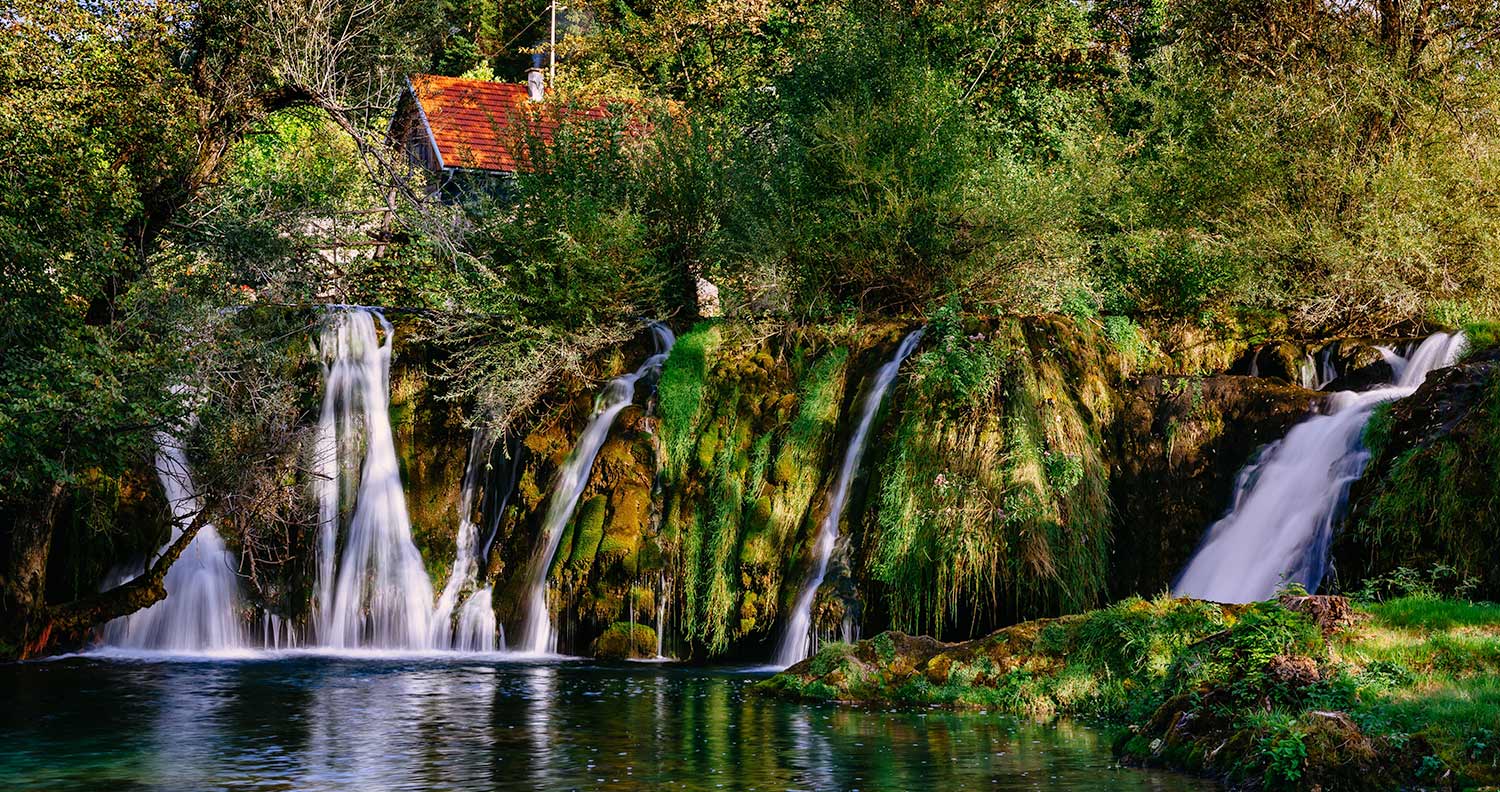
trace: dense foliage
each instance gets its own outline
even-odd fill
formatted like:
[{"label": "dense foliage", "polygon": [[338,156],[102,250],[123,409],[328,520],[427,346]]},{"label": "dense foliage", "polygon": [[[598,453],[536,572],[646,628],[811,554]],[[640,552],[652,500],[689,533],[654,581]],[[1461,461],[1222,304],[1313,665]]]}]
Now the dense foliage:
[{"label": "dense foliage", "polygon": [[[1146,319],[1215,326],[1255,313],[1304,334],[1375,332],[1415,322],[1455,323],[1492,314],[1500,273],[1499,7],[1483,0],[1395,3],[1179,0],[997,2],[639,0],[572,3],[562,18],[554,105],[615,102],[607,120],[566,122],[532,168],[484,200],[448,205],[383,139],[405,73],[425,71],[516,79],[543,42],[544,9],[502,0],[115,2],[68,6],[22,0],[0,16],[0,303],[7,309],[0,333],[0,510],[15,528],[3,552],[9,615],[36,609],[52,525],[85,480],[112,486],[149,454],[152,434],[206,408],[202,397],[251,382],[234,371],[286,339],[287,327],[225,320],[248,303],[372,302],[436,311],[434,341],[452,346],[447,389],[474,422],[502,429],[537,413],[559,378],[597,376],[600,352],[630,337],[647,317],[696,319],[700,278],[717,285],[723,313],[735,318],[852,321],[887,315],[1067,313],[1100,323],[1113,344],[1127,348]],[[1014,566],[1082,568],[1077,585],[1032,594],[1064,604],[1086,602],[1100,587],[1097,558],[1054,558],[1047,535],[1097,532],[1102,510],[1088,414],[1044,437],[1031,430],[1034,394],[1059,390],[1047,366],[1009,368],[1024,384],[1005,395],[988,390],[1009,339],[980,354],[923,356],[920,381],[958,422],[970,403],[1003,401],[1011,422],[988,430],[1019,450],[996,475],[1029,484],[1030,500],[999,504],[1015,534],[1033,537],[1024,555],[993,544],[965,554],[941,596],[961,597],[1017,575]],[[727,539],[701,547],[705,620],[721,619],[732,587]],[[748,433],[733,454],[701,462],[724,497],[755,514],[754,483],[729,462],[758,454]],[[914,509],[934,509],[953,493],[912,489],[921,459],[891,461],[879,493]],[[207,471],[244,450],[215,436],[208,420],[191,449]],[[263,398],[241,394],[270,426],[296,408],[269,382]],[[876,553],[881,579],[899,593],[915,580],[891,546]],[[940,620],[945,604],[912,600],[912,623]],[[931,523],[892,535],[916,547],[936,541]],[[670,418],[687,427],[715,417],[684,413]]]}]

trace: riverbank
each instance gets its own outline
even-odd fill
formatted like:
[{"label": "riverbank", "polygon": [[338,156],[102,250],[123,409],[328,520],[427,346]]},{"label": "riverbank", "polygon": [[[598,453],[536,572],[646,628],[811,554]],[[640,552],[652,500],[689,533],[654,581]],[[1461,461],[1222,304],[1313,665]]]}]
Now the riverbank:
[{"label": "riverbank", "polygon": [[1375,603],[1353,603],[1341,597],[1283,597],[1280,601],[1227,606],[1187,599],[1131,599],[1081,615],[1025,622],[973,641],[950,644],[888,632],[853,645],[835,644],[757,686],[756,692],[790,698],[889,707],[979,708],[1034,716],[1087,715],[1119,728],[1115,751],[1127,762],[1213,775],[1235,786],[1308,789],[1465,788],[1500,784],[1500,607],[1422,593]]}]

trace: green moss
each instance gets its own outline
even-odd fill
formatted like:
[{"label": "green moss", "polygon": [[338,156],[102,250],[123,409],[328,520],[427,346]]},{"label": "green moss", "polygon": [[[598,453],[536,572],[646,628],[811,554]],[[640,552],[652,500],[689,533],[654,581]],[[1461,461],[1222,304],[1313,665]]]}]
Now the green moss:
[{"label": "green moss", "polygon": [[1377,413],[1367,430],[1366,442],[1374,454],[1358,517],[1345,528],[1348,541],[1367,548],[1389,560],[1384,563],[1410,565],[1445,564],[1493,590],[1500,583],[1494,565],[1497,557],[1491,525],[1500,524],[1500,377],[1492,374],[1484,384],[1482,395],[1456,430],[1398,450],[1390,440],[1392,413]]},{"label": "green moss", "polygon": [[906,706],[980,708],[1026,714],[1087,714],[1124,727],[1117,749],[1138,761],[1199,771],[1266,788],[1412,788],[1441,776],[1456,789],[1497,783],[1500,772],[1500,606],[1416,597],[1363,607],[1367,618],[1341,629],[1327,620],[1327,634],[1304,613],[1338,613],[1343,605],[1337,600],[1297,600],[1236,606],[1161,598],[1150,601],[1133,599],[1079,616],[1017,625],[975,641],[944,645],[889,632],[855,645],[834,647],[755,688],[759,692],[798,698]]},{"label": "green moss", "polygon": [[602,541],[604,521],[606,516],[607,500],[604,495],[596,495],[584,501],[575,518],[574,538],[568,563],[569,569],[576,573],[583,573],[591,568]]},{"label": "green moss", "polygon": [[1033,339],[1020,321],[1002,321],[987,340],[964,337],[963,344],[985,344],[985,350],[967,352],[1000,362],[997,376],[1004,386],[991,389],[984,403],[959,399],[950,375],[937,372],[932,362],[915,370],[910,402],[941,408],[904,411],[879,472],[877,526],[870,572],[889,589],[887,601],[896,628],[941,635],[945,625],[958,618],[961,604],[983,618],[1000,602],[1024,615],[1078,609],[1093,604],[1104,589],[1110,519],[1107,466],[1101,456],[1101,436],[1110,406],[1103,383],[1112,375],[1099,356],[1099,348],[1066,322],[1046,327]]},{"label": "green moss", "polygon": [[703,407],[709,362],[723,338],[717,324],[702,322],[676,341],[663,368],[658,387],[659,413],[668,474],[676,479],[685,474],[688,457],[698,438],[698,426]]},{"label": "green moss", "polygon": [[1105,336],[1114,352],[1118,355],[1123,369],[1128,372],[1145,361],[1150,354],[1150,347],[1143,330],[1128,316],[1105,316],[1102,321]]},{"label": "green moss", "polygon": [[574,540],[576,521],[572,521],[565,526],[556,552],[553,557],[548,574],[549,579],[555,577],[568,562],[571,556]]},{"label": "green moss", "polygon": [[1384,402],[1375,407],[1362,430],[1361,443],[1369,452],[1372,457],[1378,457],[1383,453],[1390,438],[1393,420],[1392,415],[1393,402]]},{"label": "green moss", "polygon": [[650,626],[625,622],[614,622],[593,642],[592,653],[595,657],[603,659],[641,659],[654,657],[656,649],[656,633]]},{"label": "green moss", "polygon": [[1463,359],[1467,359],[1481,352],[1488,351],[1500,345],[1500,321],[1488,320],[1480,320],[1467,322],[1462,328],[1467,342],[1462,354]]}]

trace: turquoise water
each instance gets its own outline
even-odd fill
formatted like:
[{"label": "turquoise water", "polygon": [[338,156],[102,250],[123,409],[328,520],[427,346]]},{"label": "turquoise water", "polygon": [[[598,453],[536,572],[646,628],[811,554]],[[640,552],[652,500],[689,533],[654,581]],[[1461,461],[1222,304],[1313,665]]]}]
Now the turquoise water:
[{"label": "turquoise water", "polygon": [[604,665],[563,661],[519,662],[493,657],[361,658],[282,656],[274,658],[204,661],[75,658],[0,666],[0,790],[656,790],[661,789],[746,790],[956,790],[960,789],[1183,790],[1208,788],[1204,782],[1178,775],[1116,767],[1102,735],[1071,723],[1045,725],[990,713],[902,713],[792,704],[746,695],[746,686],[765,674],[645,664]]}]

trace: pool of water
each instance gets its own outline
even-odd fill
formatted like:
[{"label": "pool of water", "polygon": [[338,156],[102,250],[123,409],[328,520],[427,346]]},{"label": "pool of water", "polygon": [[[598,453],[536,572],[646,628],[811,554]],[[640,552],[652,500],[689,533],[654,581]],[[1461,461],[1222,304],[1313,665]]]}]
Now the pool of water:
[{"label": "pool of water", "polygon": [[1182,790],[1209,788],[1197,778],[1117,767],[1101,734],[1077,723],[1041,724],[991,713],[903,713],[793,704],[747,695],[746,688],[765,673],[641,664],[604,665],[556,660],[521,662],[506,658],[281,656],[209,661],[87,657],[0,666],[0,789],[77,790],[672,790],[957,790],[961,789]]}]

